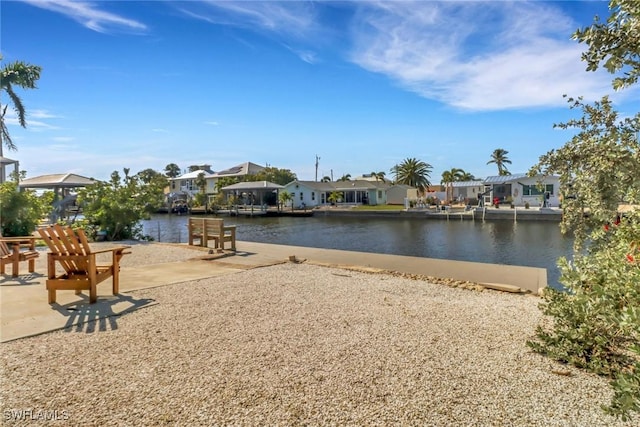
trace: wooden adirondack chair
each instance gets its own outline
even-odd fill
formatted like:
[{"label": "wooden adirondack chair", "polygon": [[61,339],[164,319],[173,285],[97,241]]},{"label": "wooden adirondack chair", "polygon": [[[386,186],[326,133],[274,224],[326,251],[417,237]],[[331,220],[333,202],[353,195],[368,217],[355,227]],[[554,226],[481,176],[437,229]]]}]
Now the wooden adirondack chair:
[{"label": "wooden adirondack chair", "polygon": [[[119,291],[119,273],[120,267],[119,263],[122,256],[131,252],[125,252],[130,246],[122,246],[95,251],[91,250],[83,230],[74,231],[71,227],[63,227],[58,225],[37,229],[51,251],[47,254],[48,274],[46,285],[48,292],[48,300],[50,304],[55,303],[57,290],[75,290],[78,295],[83,290],[89,290],[89,303],[95,303],[97,299],[97,285],[110,277],[112,278],[112,289],[115,296]],[[112,252],[111,263],[106,265],[98,265],[96,261],[96,254]],[[64,273],[56,275],[56,262],[62,267]]]},{"label": "wooden adirondack chair", "polygon": [[12,264],[12,276],[16,278],[19,274],[19,262],[28,261],[28,272],[35,272],[35,259],[40,255],[35,249],[35,241],[39,238],[31,236],[11,237],[3,237],[0,233],[0,274],[5,274],[5,265]]}]

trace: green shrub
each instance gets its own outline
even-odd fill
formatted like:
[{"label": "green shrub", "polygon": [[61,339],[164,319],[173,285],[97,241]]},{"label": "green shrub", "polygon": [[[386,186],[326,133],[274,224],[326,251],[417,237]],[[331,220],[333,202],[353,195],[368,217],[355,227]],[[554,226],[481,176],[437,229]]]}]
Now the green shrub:
[{"label": "green shrub", "polygon": [[91,237],[95,238],[95,233],[100,230],[107,231],[106,240],[149,239],[142,234],[141,220],[147,218],[162,205],[164,197],[163,190],[167,180],[160,177],[148,183],[141,181],[138,176],[129,177],[125,168],[125,176],[122,180],[118,172],[113,172],[109,182],[99,182],[80,191],[78,197],[78,202],[82,207],[87,223],[86,229]]},{"label": "green shrub", "polygon": [[32,234],[35,230],[40,220],[50,209],[51,203],[47,204],[47,197],[40,197],[32,190],[19,190],[16,181],[6,181],[0,185],[0,223],[3,236],[23,236]]}]

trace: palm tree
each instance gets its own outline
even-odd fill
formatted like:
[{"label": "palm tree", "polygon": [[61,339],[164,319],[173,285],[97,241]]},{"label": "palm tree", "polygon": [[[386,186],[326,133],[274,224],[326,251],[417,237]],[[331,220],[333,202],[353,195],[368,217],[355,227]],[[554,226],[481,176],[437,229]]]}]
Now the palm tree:
[{"label": "palm tree", "polygon": [[472,174],[468,172],[461,170],[461,175],[460,173],[459,181],[463,182],[464,181],[475,181],[476,179],[476,177]]},{"label": "palm tree", "polygon": [[442,172],[442,179],[441,184],[446,185],[446,196],[448,201],[451,201],[453,198],[453,182],[461,181],[461,177],[463,176],[464,170],[456,168],[453,168],[448,171]]},{"label": "palm tree", "polygon": [[328,201],[333,205],[337,204],[342,198],[343,197],[343,193],[338,191],[334,191],[330,193],[330,194],[327,198]]},{"label": "palm tree", "polygon": [[[3,67],[0,72],[0,93],[5,91],[12,104],[17,116],[20,126],[26,129],[26,111],[21,99],[14,91],[14,87],[18,86],[24,89],[32,89],[36,88],[36,82],[40,77],[41,67],[25,63],[21,61],[16,61]],[[10,136],[4,118],[7,111],[8,104],[3,106],[0,103],[0,156],[2,156],[3,145],[6,145],[8,149],[13,150],[17,149]],[[0,61],[2,57],[0,54]]]},{"label": "palm tree", "polygon": [[394,166],[391,170],[395,175],[395,182],[412,186],[423,192],[430,184],[429,180],[432,167],[431,165],[427,163],[414,158],[407,158],[398,165]]},{"label": "palm tree", "polygon": [[381,172],[371,172],[371,176],[375,178],[377,182],[378,181],[380,180],[383,182],[385,182],[386,181],[385,176],[386,175],[384,171],[379,171]]},{"label": "palm tree", "polygon": [[344,175],[339,179],[337,180],[340,181],[349,181],[351,180],[351,176],[350,174],[346,174]]},{"label": "palm tree", "polygon": [[200,195],[202,205],[204,206],[205,212],[206,213],[208,209],[208,202],[206,193],[207,181],[204,172],[200,172],[197,176],[194,183],[199,188],[201,196]]},{"label": "palm tree", "polygon": [[508,151],[500,148],[494,150],[491,156],[491,160],[486,163],[488,164],[495,163],[498,169],[499,176],[510,175],[510,173],[504,164],[511,164],[512,162],[507,158]]},{"label": "palm tree", "polygon": [[[290,201],[293,199],[292,194],[286,191],[283,191],[279,193],[278,198],[279,203],[282,205],[282,208]],[[292,205],[292,211],[294,210],[293,206],[293,202]]]},{"label": "palm tree", "polygon": [[321,182],[331,182],[331,177],[327,176],[324,176],[321,180]]},{"label": "palm tree", "polygon": [[177,164],[173,163],[171,163],[166,166],[164,170],[167,177],[171,178],[175,178],[179,176],[180,174],[180,168]]}]

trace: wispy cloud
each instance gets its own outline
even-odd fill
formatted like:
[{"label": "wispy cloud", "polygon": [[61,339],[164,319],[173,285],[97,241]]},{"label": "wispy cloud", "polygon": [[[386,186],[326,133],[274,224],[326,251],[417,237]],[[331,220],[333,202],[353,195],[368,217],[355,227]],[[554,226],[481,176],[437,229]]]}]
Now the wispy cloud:
[{"label": "wispy cloud", "polygon": [[316,52],[310,50],[304,49],[297,49],[287,45],[285,47],[299,57],[301,60],[310,64],[315,64],[319,62]]},{"label": "wispy cloud", "polygon": [[[303,61],[312,64],[318,63],[317,53],[308,46],[314,44],[314,39],[320,34],[327,32],[327,28],[323,26],[317,15],[317,11],[314,3],[300,1],[290,2],[254,1],[206,1],[204,2],[185,2],[179,3],[179,10],[188,17],[205,21],[215,25],[221,25],[259,32],[268,35],[278,40],[290,51]],[[292,44],[297,45],[308,44],[305,48],[292,47]],[[251,45],[247,40],[238,39],[244,44]]]},{"label": "wispy cloud", "polygon": [[219,122],[215,121],[206,121],[203,123],[209,125],[214,126],[219,126]]},{"label": "wispy cloud", "polygon": [[202,2],[185,2],[180,4],[180,10],[190,17],[216,24],[234,26],[253,29],[261,29],[276,33],[292,35],[301,37],[316,28],[317,22],[313,3],[309,2],[236,1],[217,1],[210,0]]},{"label": "wispy cloud", "polygon": [[[49,124],[40,120],[33,120],[36,119],[43,119],[54,118],[58,117],[43,110],[33,110],[27,112],[26,121],[26,130],[36,131],[51,130],[59,129],[59,127]],[[19,120],[15,111],[11,109],[7,109],[4,119],[5,123],[10,126],[20,126]]]},{"label": "wispy cloud", "polygon": [[168,130],[161,128],[154,128],[153,127],[152,132],[161,133],[168,133]]},{"label": "wispy cloud", "polygon": [[77,138],[73,137],[68,137],[61,136],[57,137],[53,137],[52,140],[56,142],[62,143],[71,142],[75,140]]},{"label": "wispy cloud", "polygon": [[460,109],[481,111],[533,107],[546,107],[564,105],[563,94],[579,94],[590,100],[598,97],[609,89],[609,80],[584,72],[584,66],[580,61],[581,47],[570,39],[570,33],[578,26],[558,10],[547,4],[536,3],[470,2],[425,2],[397,3],[386,2],[362,4],[354,23],[352,60],[365,69],[387,75],[401,86],[429,99],[434,99]]},{"label": "wispy cloud", "polygon": [[34,118],[41,119],[61,118],[61,116],[56,115],[49,112],[49,111],[45,110],[33,109],[35,110],[30,110],[28,114],[29,116]]},{"label": "wispy cloud", "polygon": [[120,32],[122,31],[138,33],[147,31],[147,26],[144,24],[135,20],[120,16],[116,14],[102,10],[98,7],[103,3],[92,3],[80,1],[62,0],[21,0],[37,7],[59,13],[68,17],[76,21],[82,25],[94,31],[102,33],[108,33],[113,31]]}]

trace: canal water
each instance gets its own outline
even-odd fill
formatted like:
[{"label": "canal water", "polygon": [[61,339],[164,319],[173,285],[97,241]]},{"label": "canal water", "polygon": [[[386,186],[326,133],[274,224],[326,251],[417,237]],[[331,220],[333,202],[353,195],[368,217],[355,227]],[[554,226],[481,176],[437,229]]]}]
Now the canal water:
[{"label": "canal water", "polygon": [[[571,257],[573,238],[561,235],[557,221],[525,221],[515,222],[507,220],[476,221],[381,218],[363,218],[320,216],[310,217],[224,217],[226,224],[237,224],[237,240],[268,243],[400,255],[546,268],[549,286],[559,287],[559,271],[555,265],[560,256]],[[165,215],[155,215],[149,220],[143,221],[143,231],[156,241],[178,243],[187,241],[187,216]]]}]

